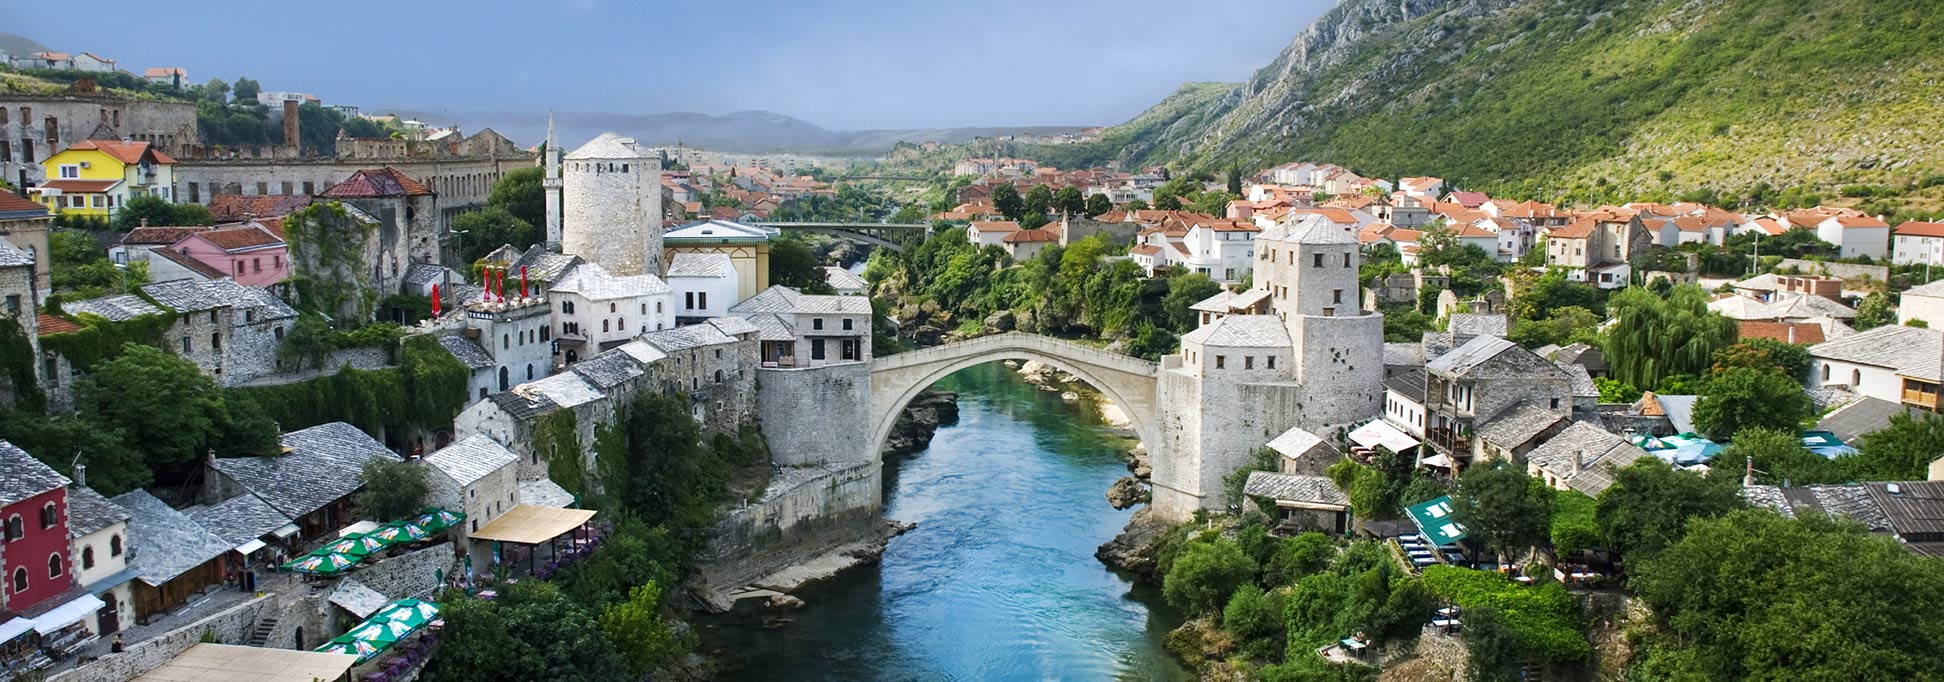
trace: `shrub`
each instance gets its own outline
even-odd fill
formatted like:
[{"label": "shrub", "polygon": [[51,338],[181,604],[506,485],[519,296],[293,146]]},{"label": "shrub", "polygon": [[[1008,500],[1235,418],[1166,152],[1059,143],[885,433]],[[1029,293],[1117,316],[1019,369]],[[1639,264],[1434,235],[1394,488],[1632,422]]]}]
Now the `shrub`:
[{"label": "shrub", "polygon": [[1252,581],[1258,566],[1232,541],[1218,537],[1210,540],[1192,543],[1174,560],[1163,581],[1163,595],[1169,604],[1182,612],[1194,615],[1209,614],[1223,607],[1237,587]]},{"label": "shrub", "polygon": [[1583,660],[1591,654],[1591,648],[1585,636],[1579,604],[1576,598],[1556,583],[1530,587],[1520,585],[1499,574],[1446,566],[1431,566],[1424,571],[1423,581],[1432,593],[1467,610],[1491,609],[1496,611],[1499,623],[1513,633],[1520,656],[1551,662]]}]

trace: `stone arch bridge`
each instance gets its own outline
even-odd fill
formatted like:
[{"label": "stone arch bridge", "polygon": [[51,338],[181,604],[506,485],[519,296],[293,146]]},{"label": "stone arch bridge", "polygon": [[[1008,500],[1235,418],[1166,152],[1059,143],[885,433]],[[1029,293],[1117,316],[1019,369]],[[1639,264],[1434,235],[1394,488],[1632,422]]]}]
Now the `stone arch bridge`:
[{"label": "stone arch bridge", "polygon": [[1153,362],[1068,341],[1034,334],[1016,332],[982,337],[873,359],[871,374],[871,421],[873,430],[869,447],[873,458],[880,453],[900,412],[922,391],[953,372],[983,363],[1013,359],[1035,360],[1074,375],[1094,387],[1125,412],[1140,440],[1153,450],[1156,421],[1155,396],[1159,366]]}]

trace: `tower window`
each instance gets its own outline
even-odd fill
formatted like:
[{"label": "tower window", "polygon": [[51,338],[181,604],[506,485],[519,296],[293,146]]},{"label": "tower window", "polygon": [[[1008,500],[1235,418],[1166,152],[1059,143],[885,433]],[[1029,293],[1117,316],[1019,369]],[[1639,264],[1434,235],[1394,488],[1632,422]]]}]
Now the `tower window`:
[{"label": "tower window", "polygon": [[1324,254],[1320,253],[1315,253],[1313,256],[1313,267],[1324,267]]},{"label": "tower window", "polygon": [[1226,355],[1217,355],[1215,359],[1215,365],[1217,369],[1221,369],[1225,368]]}]

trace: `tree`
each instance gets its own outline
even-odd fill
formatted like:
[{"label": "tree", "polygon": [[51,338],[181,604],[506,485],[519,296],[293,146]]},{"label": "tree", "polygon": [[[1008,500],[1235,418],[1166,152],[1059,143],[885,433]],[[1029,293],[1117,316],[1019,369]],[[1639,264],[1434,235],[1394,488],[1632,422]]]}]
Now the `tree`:
[{"label": "tree", "polygon": [[1725,477],[1706,477],[1672,468],[1654,458],[1645,458],[1613,472],[1614,484],[1598,497],[1595,519],[1606,547],[1631,561],[1647,559],[1680,539],[1690,519],[1720,516],[1743,506],[1736,484]]},{"label": "tree", "polygon": [[794,238],[781,238],[773,241],[770,248],[769,271],[771,284],[795,288],[808,293],[831,293],[826,272],[813,251],[802,240]]},{"label": "tree", "polygon": [[1230,194],[1238,196],[1242,195],[1243,191],[1243,182],[1242,173],[1239,166],[1231,164],[1227,176],[1226,191]]},{"label": "tree", "polygon": [[1181,198],[1173,187],[1165,185],[1154,191],[1153,205],[1156,210],[1180,210],[1182,206]]},{"label": "tree", "polygon": [[500,588],[500,596],[490,601],[464,597],[441,601],[441,618],[446,621],[438,653],[425,668],[424,678],[429,682],[521,682],[541,679],[563,682],[600,682],[629,679],[628,664],[600,628],[596,616],[581,605],[566,597],[557,586],[541,580],[525,580]]},{"label": "tree", "polygon": [[246,77],[238,77],[232,89],[232,93],[235,100],[245,103],[254,103],[260,92],[260,86],[258,82]]},{"label": "tree", "polygon": [[1283,615],[1283,599],[1279,593],[1267,592],[1253,584],[1243,584],[1237,588],[1223,609],[1221,626],[1241,642],[1257,658],[1280,658],[1286,645],[1286,628]]},{"label": "tree", "polygon": [[1322,533],[1311,531],[1284,540],[1278,544],[1264,573],[1264,582],[1273,588],[1296,583],[1303,578],[1326,569],[1337,554],[1335,542]]},{"label": "tree", "polygon": [[116,230],[126,231],[145,224],[149,226],[208,226],[214,222],[206,207],[192,204],[174,204],[154,194],[144,194],[131,199],[116,212],[113,224]]},{"label": "tree", "polygon": [[1876,291],[1867,296],[1857,305],[1854,326],[1857,332],[1877,327],[1896,323],[1897,313],[1888,293],[1883,291]]},{"label": "tree", "polygon": [[201,460],[208,450],[226,446],[221,439],[230,420],[221,390],[193,364],[150,346],[127,342],[117,357],[96,364],[89,375],[76,384],[82,413],[93,422],[119,425],[152,468],[176,472]]},{"label": "tree", "polygon": [[1162,304],[1169,326],[1176,332],[1191,331],[1199,325],[1199,313],[1190,307],[1223,291],[1222,285],[1214,281],[1206,275],[1198,273],[1188,273],[1174,275],[1168,279],[1168,292]]},{"label": "tree", "polygon": [[1070,185],[1059,190],[1054,199],[1054,206],[1060,213],[1068,215],[1077,215],[1084,214],[1087,209],[1087,201],[1078,187]]},{"label": "tree", "polygon": [[661,613],[662,591],[656,582],[650,581],[629,591],[627,601],[609,605],[601,611],[600,622],[601,630],[637,676],[644,675],[680,654],[685,647],[675,631]]},{"label": "tree", "polygon": [[523,250],[541,241],[542,237],[539,230],[504,207],[494,204],[483,209],[460,214],[452,220],[452,229],[462,246],[461,262],[472,263],[505,244]]},{"label": "tree", "polygon": [[1608,305],[1608,312],[1613,321],[1605,333],[1602,348],[1613,378],[1647,390],[1660,390],[1663,377],[1679,374],[1699,374],[1710,369],[1714,351],[1734,343],[1738,331],[1734,321],[1707,309],[1708,294],[1697,286],[1683,285],[1673,289],[1665,299],[1644,289],[1630,288],[1615,294]]},{"label": "tree", "polygon": [[1096,193],[1089,196],[1086,201],[1085,212],[1089,217],[1097,217],[1113,210],[1111,200],[1104,194]]},{"label": "tree", "polygon": [[402,518],[418,512],[424,508],[426,496],[429,490],[424,469],[410,463],[383,457],[375,457],[366,461],[358,475],[362,488],[356,497],[355,504],[359,514],[368,519],[380,522]]},{"label": "tree", "polygon": [[1542,481],[1527,475],[1523,469],[1502,461],[1489,464],[1476,464],[1464,470],[1451,501],[1453,520],[1465,528],[1469,536],[1480,538],[1502,558],[1518,551],[1548,542],[1553,490]]},{"label": "tree", "polygon": [[1149,210],[1151,207],[1148,201],[1138,199],[1133,199],[1125,204],[1125,210],[1132,212],[1133,211]]},{"label": "tree", "polygon": [[1713,371],[1718,374],[1735,367],[1777,371],[1799,382],[1805,381],[1808,377],[1812,359],[1806,345],[1785,343],[1777,340],[1762,338],[1750,338],[1716,351],[1713,357]]},{"label": "tree", "polygon": [[1844,458],[1843,462],[1849,470],[1852,479],[1885,481],[1926,479],[1928,463],[1944,452],[1944,419],[1933,414],[1921,413],[1916,416],[1906,413],[1892,414],[1888,426],[1863,436],[1856,455]]},{"label": "tree", "polygon": [[1837,483],[1847,480],[1843,465],[1803,448],[1800,437],[1794,429],[1775,429],[1753,426],[1737,433],[1733,442],[1710,462],[1710,476],[1738,478],[1744,475],[1751,460],[1758,481],[1767,484],[1803,485]]},{"label": "tree", "polygon": [[140,451],[130,445],[121,429],[113,425],[73,416],[49,416],[18,411],[0,412],[0,431],[9,442],[39,459],[45,464],[71,478],[75,477],[71,467],[77,456],[86,469],[86,485],[104,495],[113,496],[145,486],[152,482],[153,476]]},{"label": "tree", "polygon": [[1185,613],[1199,615],[1215,612],[1223,607],[1237,588],[1253,579],[1257,569],[1256,563],[1242,552],[1239,546],[1225,538],[1193,541],[1174,561],[1164,576],[1162,593],[1169,604]]},{"label": "tree", "polygon": [[200,94],[203,98],[216,102],[227,102],[231,91],[231,86],[226,82],[218,78],[212,78],[200,87]]},{"label": "tree", "polygon": [[1468,680],[1472,682],[1516,682],[1520,680],[1524,662],[1519,655],[1517,634],[1505,626],[1496,607],[1468,608],[1463,615]]},{"label": "tree", "polygon": [[544,186],[544,169],[536,166],[525,166],[508,171],[495,183],[489,195],[489,205],[503,209],[530,225],[538,226],[546,224]]},{"label": "tree", "polygon": [[991,198],[994,208],[1010,220],[1018,220],[1025,212],[1025,203],[1015,187],[1009,183],[1001,183],[993,187]]},{"label": "tree", "polygon": [[1745,510],[1689,524],[1686,536],[1648,560],[1635,562],[1630,583],[1663,634],[1638,664],[1646,679],[1757,680],[1944,679],[1944,620],[1928,616],[1944,609],[1944,564],[1914,554],[1893,539],[1873,536],[1855,524],[1812,515],[1792,519],[1761,510]]},{"label": "tree", "polygon": [[1709,380],[1693,410],[1693,423],[1705,436],[1717,441],[1727,441],[1743,428],[1760,427],[1782,430],[1793,430],[1815,410],[1809,397],[1794,380],[1775,371],[1745,367],[1732,367]]},{"label": "tree", "polygon": [[1024,210],[1026,214],[1035,214],[1046,215],[1052,212],[1054,196],[1051,190],[1043,185],[1035,185],[1029,189],[1024,198]]}]

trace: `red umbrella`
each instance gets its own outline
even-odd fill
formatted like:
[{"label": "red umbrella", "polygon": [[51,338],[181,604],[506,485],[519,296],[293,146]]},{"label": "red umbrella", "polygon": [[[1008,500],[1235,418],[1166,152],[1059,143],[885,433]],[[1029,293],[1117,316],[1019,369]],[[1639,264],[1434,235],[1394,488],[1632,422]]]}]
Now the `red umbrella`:
[{"label": "red umbrella", "polygon": [[439,284],[432,284],[431,301],[431,311],[434,318],[438,317],[441,309]]}]

